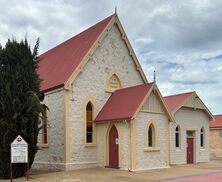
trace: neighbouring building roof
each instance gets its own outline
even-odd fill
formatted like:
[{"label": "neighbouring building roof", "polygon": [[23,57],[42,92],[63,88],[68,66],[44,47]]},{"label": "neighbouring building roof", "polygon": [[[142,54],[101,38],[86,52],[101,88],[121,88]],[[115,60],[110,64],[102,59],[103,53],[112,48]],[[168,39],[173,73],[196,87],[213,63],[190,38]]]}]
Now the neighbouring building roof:
[{"label": "neighbouring building roof", "polygon": [[182,107],[188,107],[192,108],[199,109],[203,110],[209,117],[209,121],[214,119],[212,118],[214,118],[212,114],[199,97],[196,93],[195,91],[191,92],[183,93],[180,94],[168,96],[164,97],[164,99],[168,107],[172,113],[173,114],[174,114]]},{"label": "neighbouring building roof", "polygon": [[118,90],[112,94],[106,103],[97,116],[95,120],[95,122],[109,121],[127,120],[131,120],[134,115],[143,101],[146,95],[147,95],[153,84],[154,83],[146,83],[148,84],[144,84],[131,87],[125,88]]},{"label": "neighbouring building roof", "polygon": [[164,99],[167,105],[171,112],[175,112],[176,109],[181,106],[186,99],[191,96],[194,92],[187,92],[189,93],[185,93],[173,95],[164,97]]},{"label": "neighbouring building roof", "polygon": [[211,121],[209,125],[211,129],[212,128],[222,128],[222,114],[220,115],[214,115],[214,117],[215,121]]},{"label": "neighbouring building roof", "polygon": [[112,15],[107,18],[103,20],[91,27],[75,36],[53,48],[39,56],[40,59],[38,71],[37,71],[40,76],[42,80],[41,85],[41,91],[48,91],[46,90],[57,88],[64,85],[73,72],[81,62],[90,49],[111,20],[115,15]]}]

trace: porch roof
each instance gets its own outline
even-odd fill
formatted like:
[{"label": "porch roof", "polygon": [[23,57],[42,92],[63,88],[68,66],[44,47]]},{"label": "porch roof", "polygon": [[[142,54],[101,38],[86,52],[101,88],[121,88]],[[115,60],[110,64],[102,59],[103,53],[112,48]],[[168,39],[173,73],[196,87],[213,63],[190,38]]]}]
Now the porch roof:
[{"label": "porch roof", "polygon": [[131,120],[138,109],[142,103],[153,84],[154,83],[147,83],[145,84],[139,85],[118,90],[112,94],[104,106],[99,113],[94,121],[95,122],[97,123],[107,121],[108,121]]}]

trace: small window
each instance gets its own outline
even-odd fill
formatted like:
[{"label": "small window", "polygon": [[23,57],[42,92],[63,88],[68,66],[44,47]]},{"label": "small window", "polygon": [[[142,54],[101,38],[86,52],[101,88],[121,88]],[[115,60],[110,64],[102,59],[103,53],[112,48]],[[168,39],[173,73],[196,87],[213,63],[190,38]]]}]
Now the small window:
[{"label": "small window", "polygon": [[42,121],[42,144],[46,145],[47,143],[48,145],[48,138],[47,123],[47,111],[45,107],[44,111],[44,115]]},{"label": "small window", "polygon": [[150,124],[149,128],[148,126],[148,147],[155,147],[155,130],[153,124]]},{"label": "small window", "polygon": [[203,147],[204,147],[204,128],[202,127],[200,131],[200,146]]},{"label": "small window", "polygon": [[175,130],[175,147],[180,147],[180,128],[178,125]]},{"label": "small window", "polygon": [[91,102],[88,102],[88,103],[86,107],[86,142],[88,143],[92,143],[93,141],[93,122],[92,124],[93,118],[93,108]]}]

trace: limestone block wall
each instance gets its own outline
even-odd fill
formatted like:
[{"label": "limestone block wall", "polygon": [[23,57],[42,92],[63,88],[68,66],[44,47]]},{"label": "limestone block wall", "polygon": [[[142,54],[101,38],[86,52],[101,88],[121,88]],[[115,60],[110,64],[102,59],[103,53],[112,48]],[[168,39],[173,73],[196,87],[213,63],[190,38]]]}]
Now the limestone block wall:
[{"label": "limestone block wall", "polygon": [[[159,114],[144,112],[139,112],[137,116],[135,121],[136,137],[136,170],[154,169],[168,167],[169,165],[169,123],[167,118],[165,114]],[[157,134],[157,142],[156,140],[157,147],[156,145],[157,150],[155,151],[145,151],[147,148],[147,135],[148,125],[152,120],[153,122],[156,126],[156,130],[155,131]]]},{"label": "limestone block wall", "polygon": [[[171,148],[170,157],[170,163],[173,164],[185,164],[187,163],[186,150],[187,150],[186,145],[186,131],[189,130],[193,130],[194,132],[194,163],[203,162],[208,162],[209,160],[209,119],[205,113],[201,110],[195,110],[191,108],[183,108],[179,109],[175,114],[176,123],[171,123],[170,126],[170,139],[171,143],[170,148]],[[181,138],[180,140],[181,144],[179,148],[175,148],[175,129],[178,123],[181,129]],[[200,131],[202,127],[204,127],[205,133],[204,142],[205,140],[204,146],[202,149],[200,146]]]},{"label": "limestone block wall", "polygon": [[98,165],[104,167],[104,166],[108,166],[109,162],[109,156],[108,149],[109,151],[108,144],[109,146],[108,140],[109,134],[109,130],[113,124],[116,126],[118,132],[119,138],[119,165],[120,169],[125,169],[126,171],[129,167],[130,169],[130,127],[128,122],[116,122],[114,123],[105,123],[97,124],[96,129],[97,127],[97,153]]},{"label": "limestone block wall", "polygon": [[210,159],[213,160],[222,160],[222,128],[211,128],[210,131]]},{"label": "limestone block wall", "polygon": [[71,112],[72,133],[73,133],[72,139],[71,158],[73,165],[73,169],[77,165],[81,165],[81,167],[87,167],[97,165],[97,149],[98,145],[86,146],[84,140],[85,136],[84,129],[84,114],[83,109],[85,109],[84,102],[87,96],[91,96],[95,100],[96,104],[96,113],[98,113],[105,103],[111,94],[105,91],[106,84],[109,74],[113,71],[117,72],[120,78],[123,87],[127,87],[136,85],[144,83],[130,55],[127,47],[122,39],[121,34],[116,26],[114,25],[108,34],[103,40],[100,45],[92,56],[92,57],[82,69],[81,73],[76,78],[72,85]]},{"label": "limestone block wall", "polygon": [[63,165],[64,153],[64,102],[63,91],[59,91],[48,94],[46,94],[44,101],[45,104],[49,107],[49,111],[47,111],[48,123],[48,146],[44,146],[44,148],[41,144],[41,130],[38,139],[38,144],[40,148],[37,153],[34,163],[33,167],[36,168],[54,168],[61,169],[65,166]]}]

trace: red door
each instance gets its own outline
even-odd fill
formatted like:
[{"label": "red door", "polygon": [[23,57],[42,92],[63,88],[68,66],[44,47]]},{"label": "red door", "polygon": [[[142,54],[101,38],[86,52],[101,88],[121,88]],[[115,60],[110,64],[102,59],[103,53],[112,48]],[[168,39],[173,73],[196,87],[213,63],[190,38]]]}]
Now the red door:
[{"label": "red door", "polygon": [[193,138],[187,138],[187,164],[189,164],[193,163]]},{"label": "red door", "polygon": [[118,138],[118,133],[116,127],[115,128],[114,124],[110,130],[109,135],[109,167],[116,168],[120,167],[119,166],[119,155]]}]

